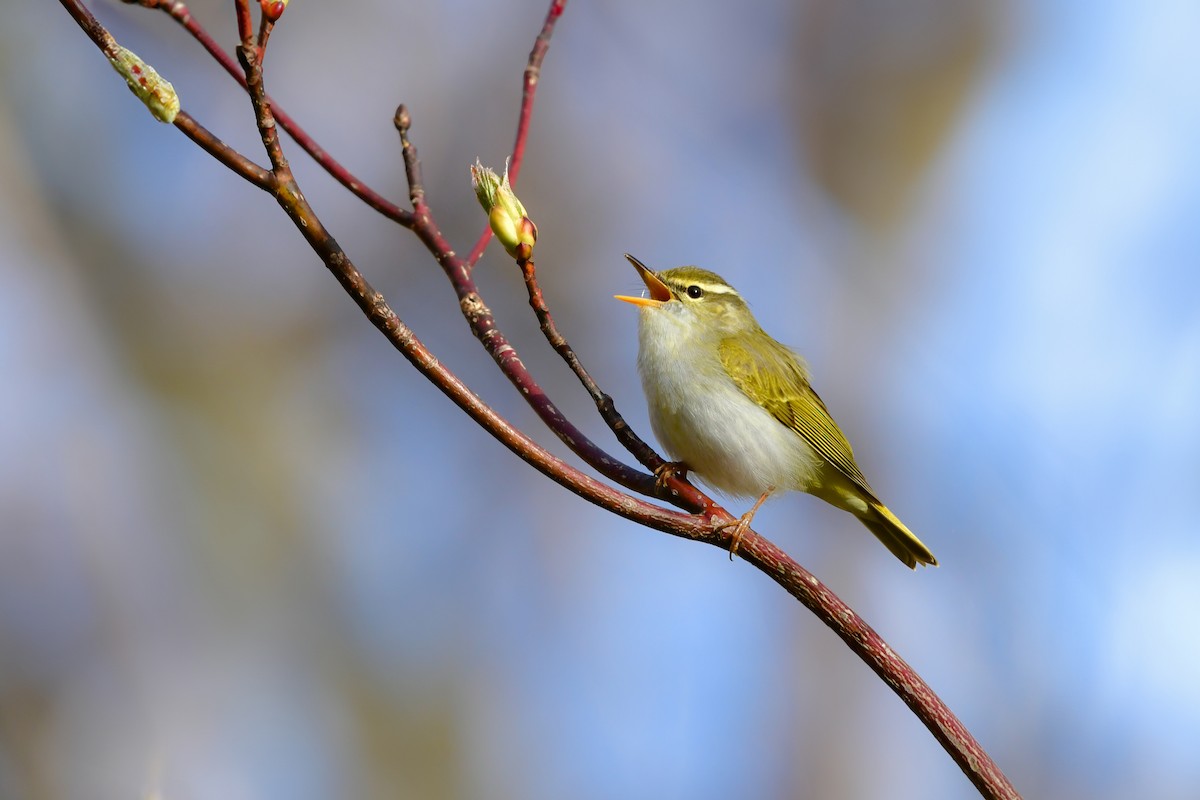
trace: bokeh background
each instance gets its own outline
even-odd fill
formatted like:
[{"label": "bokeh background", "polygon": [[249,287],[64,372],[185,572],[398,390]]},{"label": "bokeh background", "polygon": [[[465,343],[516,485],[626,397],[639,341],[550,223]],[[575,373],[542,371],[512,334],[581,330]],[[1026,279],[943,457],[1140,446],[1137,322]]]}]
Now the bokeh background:
[{"label": "bokeh background", "polygon": [[[3,798],[969,798],[974,789],[904,705],[823,626],[759,573],[715,550],[644,530],[590,506],[541,478],[475,427],[393,352],[330,278],[274,204],[145,112],[57,3],[7,3],[0,35],[0,790]],[[824,579],[927,678],[1028,798],[1200,797],[1200,540],[1195,519],[1200,466],[1200,5],[1184,0],[1145,3],[969,0],[571,3],[561,21],[546,62],[520,194],[539,225],[541,279],[560,326],[636,428],[649,432],[635,370],[635,314],[609,297],[638,287],[623,251],[659,267],[698,262],[739,285],[768,331],[801,349],[877,490],[940,558],[941,568],[908,573],[851,518],[802,495],[769,503],[756,525]],[[546,2],[359,3],[293,3],[272,40],[266,77],[272,94],[352,169],[395,199],[406,195],[392,115],[398,101],[410,105],[432,205],[448,235],[465,251],[484,222],[467,182],[470,161],[501,165],[514,131],[521,72]],[[445,280],[411,235],[370,212],[290,148],[305,192],[354,259],[440,357],[509,418],[561,453],[468,334]],[[262,162],[248,102],[166,15],[106,0],[92,5],[115,35],[174,81],[186,111]],[[477,274],[506,331],[557,402],[600,441],[614,445],[571,375],[539,338],[515,270],[493,245]],[[197,0],[191,8],[226,44],[234,42],[230,4]]]}]

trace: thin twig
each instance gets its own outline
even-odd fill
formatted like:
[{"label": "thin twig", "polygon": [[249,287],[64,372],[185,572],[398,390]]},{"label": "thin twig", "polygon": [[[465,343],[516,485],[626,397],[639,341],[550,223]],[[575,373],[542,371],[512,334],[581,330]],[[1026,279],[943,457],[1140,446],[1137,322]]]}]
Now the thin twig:
[{"label": "thin twig", "polygon": [[[271,181],[270,173],[225,143],[197,122],[185,112],[179,111],[173,123],[176,127],[216,159],[247,180],[260,188],[265,188]],[[63,2],[64,7],[110,61],[119,56],[119,46],[111,35],[81,2]]]},{"label": "thin twig", "polygon": [[[278,123],[314,161],[343,186],[375,211],[405,227],[411,227],[412,219],[409,213],[374,190],[323,149],[310,134],[267,95]],[[162,10],[183,27],[233,79],[246,88],[245,77],[236,60],[223,50],[207,31],[191,14],[186,4],[180,0],[123,0],[149,8]]]},{"label": "thin twig", "polygon": [[199,146],[217,160],[254,185],[262,189],[270,191],[274,180],[273,174],[252,161],[225,143],[197,122],[187,113],[180,111],[173,124]]},{"label": "thin twig", "polygon": [[260,52],[265,51],[269,37],[274,27],[274,20],[264,13],[260,18],[260,25],[256,45]]},{"label": "thin twig", "polygon": [[405,166],[407,184],[409,188],[409,196],[413,209],[413,214],[419,217],[425,210],[425,192],[420,170],[420,163],[412,144],[407,134],[411,126],[411,116],[406,106],[401,104],[397,109],[394,119],[394,125],[400,136],[402,149],[402,159]]},{"label": "thin twig", "polygon": [[110,34],[81,2],[62,2],[63,6],[74,19],[80,27],[98,47],[106,57],[112,60],[118,57],[119,47],[115,40]]},{"label": "thin twig", "polygon": [[756,535],[750,541],[744,540],[737,554],[772,578],[837,634],[910,708],[943,747],[984,798],[991,800],[1021,800],[1020,795],[995,763],[969,731],[921,677],[850,607],[814,576],[765,538]]},{"label": "thin twig", "polygon": [[[593,479],[554,457],[489,408],[431,354],[359,272],[304,199],[281,153],[270,156],[275,172],[267,187],[329,270],[377,328],[423,374],[482,427],[543,474],[582,497],[621,516],[671,534],[727,548],[732,534],[724,524],[733,518],[718,507],[708,507],[703,514],[692,515],[657,507]],[[800,565],[755,532],[748,531],[738,553],[807,606],[883,678],[925,724],[986,798],[1020,800],[1016,791],[957,718],[901,658],[845,604]],[[451,251],[427,213],[414,229],[439,260],[457,290],[471,286],[468,266]],[[270,152],[274,126],[261,75],[261,53],[244,52],[243,62],[256,116],[265,145]],[[107,56],[116,43],[79,0],[59,1]],[[222,157],[221,161],[252,182],[253,170],[237,160]],[[246,0],[238,0],[239,28],[245,45],[250,35],[241,20]],[[209,152],[227,153],[210,142]],[[204,130],[195,124],[189,128],[194,133]],[[551,10],[563,5],[557,0]]]},{"label": "thin twig", "polygon": [[655,472],[666,463],[649,445],[636,434],[616,409],[612,398],[600,388],[582,364],[571,346],[556,326],[537,281],[535,264],[532,259],[526,260],[518,258],[517,263],[521,270],[527,289],[530,306],[534,311],[544,336],[576,375],[595,403],[600,414],[621,443],[650,471]]},{"label": "thin twig", "polygon": [[[472,331],[497,364],[502,372],[519,391],[538,416],[569,448],[602,474],[631,490],[650,496],[658,494],[655,477],[633,468],[614,458],[593,442],[561,413],[530,373],[495,321],[494,315],[482,297],[466,263],[450,248],[426,204],[418,154],[409,134],[410,117],[403,105],[394,116],[401,142],[403,158],[414,204],[414,223],[412,229],[435,257],[450,281],[460,303],[460,308]],[[667,497],[692,511],[707,507],[697,492],[690,496],[684,491]]]},{"label": "thin twig", "polygon": [[259,48],[251,37],[238,47],[238,56],[246,72],[248,93],[251,99],[264,148],[270,160],[277,184],[281,184],[291,180],[290,166],[283,152],[270,102],[263,87],[262,61],[265,55],[265,48]]},{"label": "thin twig", "polygon": [[[522,97],[515,140],[508,166],[508,175],[514,186],[522,168],[534,103],[540,79],[541,67],[548,49],[557,21],[564,11],[567,0],[552,0],[541,30],[536,38],[528,58],[522,81]],[[492,237],[491,227],[486,226],[466,259],[468,271],[474,268]]]},{"label": "thin twig", "polygon": [[253,33],[253,27],[248,0],[235,0],[235,6],[237,25],[239,34],[239,38],[242,43],[247,43],[252,41]]},{"label": "thin twig", "polygon": [[[721,535],[724,531],[714,531],[698,517],[659,507],[618,491],[590,477],[551,455],[487,406],[432,355],[392,310],[381,294],[373,289],[325,227],[305,198],[291,172],[279,142],[263,77],[262,65],[264,52],[245,41],[238,50],[258,128],[273,165],[273,195],[309,244],[369,318],[415,366],[475,419],[504,443],[545,474],[586,499],[628,517],[679,535],[688,535],[704,529],[706,535]],[[429,216],[423,228],[440,238],[440,234]],[[419,170],[414,169],[409,173],[420,184]]]},{"label": "thin twig", "polygon": [[[619,441],[643,466],[655,473],[665,461],[633,431],[616,409],[612,398],[601,390],[583,366],[565,338],[558,332],[538,286],[532,261],[526,266],[518,261],[524,275],[531,305],[548,340],[577,376],[594,401],[601,416]],[[517,130],[511,158],[505,171],[510,183],[515,181],[522,165],[542,66],[557,22],[565,8],[566,0],[553,0],[529,55],[522,83],[523,89]],[[681,478],[673,478],[665,481],[655,480],[655,493],[684,507],[696,510],[713,507],[714,503]],[[419,162],[406,134],[411,123],[407,110],[402,105],[395,116],[405,152],[406,171],[415,212],[419,218],[418,197],[423,203],[424,193],[419,176]],[[490,225],[486,227],[466,261],[465,276],[451,277],[462,301],[464,292],[473,291],[479,295],[469,275],[492,236]],[[643,477],[636,486],[626,486],[645,493]],[[565,435],[575,439],[575,431],[566,431]],[[527,392],[526,398],[538,396]]]}]

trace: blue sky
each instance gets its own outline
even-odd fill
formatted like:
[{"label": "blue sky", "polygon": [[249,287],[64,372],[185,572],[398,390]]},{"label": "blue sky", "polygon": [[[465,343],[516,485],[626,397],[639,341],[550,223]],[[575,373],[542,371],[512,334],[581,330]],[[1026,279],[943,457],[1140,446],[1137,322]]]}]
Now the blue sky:
[{"label": "blue sky", "polygon": [[[971,797],[971,786],[904,706],[830,634],[764,577],[718,552],[633,527],[546,483],[465,420],[372,331],[270,201],[207,160],[176,131],[152,122],[57,5],[15,9],[0,37],[11,57],[0,77],[0,372],[10,377],[0,401],[0,705],[24,733],[0,735],[0,794],[37,797],[407,797]],[[1199,139],[1197,5],[1183,2],[982,4],[951,25],[945,3],[860,11],[822,29],[817,8],[776,2],[703,13],[690,4],[570,4],[547,59],[520,195],[538,224],[541,279],[560,326],[635,427],[650,435],[635,372],[635,315],[608,297],[637,287],[622,252],[659,267],[698,262],[738,285],[767,331],[802,351],[873,484],[943,565],[909,575],[851,518],[801,495],[769,502],[755,524],[852,604],[942,695],[1027,797],[1193,798],[1200,787],[1194,744],[1200,725],[1196,496],[1200,484]],[[545,9],[465,1],[410,9],[383,2],[289,7],[267,59],[270,89],[332,151],[389,196],[405,195],[391,111],[408,103],[435,213],[463,251],[482,223],[466,174],[476,156],[499,167],[512,138],[521,68]],[[408,235],[371,215],[293,153],[305,191],[352,257],[445,362],[512,420],[561,453],[466,332],[447,286]],[[816,148],[812,112],[852,110],[886,77],[971,35],[979,38],[960,93],[909,184],[893,185],[887,137],[851,126]],[[257,159],[248,104],[161,15],[98,2],[115,34],[177,84],[186,109]],[[476,274],[502,325],[558,403],[601,442],[612,442],[568,373],[539,339],[512,266],[493,245]],[[227,4],[196,3],[192,10],[228,38]],[[883,218],[870,209],[874,190],[900,199]]]}]

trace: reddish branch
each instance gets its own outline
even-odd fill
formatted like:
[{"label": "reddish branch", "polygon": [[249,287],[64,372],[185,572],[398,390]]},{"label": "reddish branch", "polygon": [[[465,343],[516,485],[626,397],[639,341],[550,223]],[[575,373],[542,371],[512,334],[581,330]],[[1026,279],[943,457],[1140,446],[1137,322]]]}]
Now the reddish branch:
[{"label": "reddish branch", "polygon": [[[372,189],[330,155],[288,114],[268,96],[276,121],[319,166],[366,204],[381,214],[406,227],[411,227],[411,214]],[[237,61],[219,45],[199,22],[191,14],[185,3],[180,0],[121,0],[126,3],[164,11],[181,25],[213,58],[220,66],[245,88],[246,78]]]},{"label": "reddish branch", "polygon": [[[277,119],[326,170],[376,210],[413,229],[448,275],[472,329],[503,371],[547,424],[581,457],[611,479],[647,495],[655,492],[654,479],[613,459],[574,428],[542,392],[501,333],[469,274],[478,252],[464,260],[457,257],[440,232],[427,205],[416,153],[408,137],[411,121],[403,106],[397,113],[413,212],[403,211],[371,191],[326,154],[271,102],[263,84],[262,63],[272,24],[264,19],[255,38],[248,0],[234,0],[241,44],[237,50],[242,72],[234,74],[248,91],[271,170],[265,170],[221,141],[182,111],[173,123],[215,159],[273,196],[335,278],[382,334],[424,375],[485,430],[541,473],[585,499],[623,517],[670,534],[727,548],[733,517],[685,481],[672,481],[669,494],[678,504],[703,511],[694,515],[662,508],[597,481],[555,457],[491,409],[432,354],[364,278],[307,203],[288,166],[276,129]],[[933,733],[984,797],[1011,800],[1020,796],[962,724],[923,681],[855,612],[805,569],[763,537],[749,530],[741,542],[739,555],[781,585],[826,624],[890,686]],[[520,263],[532,306],[548,340],[576,372],[623,443],[648,467],[662,460],[625,425],[556,328],[538,286],[532,261]],[[554,0],[528,61],[512,167],[514,177],[524,149],[541,63],[566,0]],[[182,23],[227,69],[230,60],[191,18],[182,2],[170,0],[125,0],[165,10]],[[112,57],[117,44],[79,0],[59,1],[105,54]],[[481,252],[488,238],[483,237],[475,249]]]},{"label": "reddish branch", "polygon": [[[618,438],[642,465],[654,473],[664,465],[663,459],[631,429],[616,409],[611,397],[601,389],[584,367],[565,337],[558,331],[537,281],[534,260],[517,258],[517,264],[521,269],[526,286],[530,305],[538,319],[540,327],[546,339],[573,371],[594,401],[601,416]],[[668,488],[677,487],[680,482],[667,482]]]},{"label": "reddish branch", "polygon": [[[432,253],[450,281],[471,329],[500,368],[546,425],[574,452],[602,474],[625,487],[651,497],[658,491],[654,477],[628,466],[613,457],[593,442],[562,414],[529,372],[515,350],[501,331],[472,276],[470,266],[451,249],[438,228],[426,203],[419,160],[408,134],[410,115],[402,105],[395,115],[413,206],[413,231]],[[669,497],[690,509],[699,510],[715,505],[692,486],[677,480],[671,487]],[[634,441],[644,449],[649,449],[621,420],[621,429],[613,429],[624,442]]]},{"label": "reddish branch", "polygon": [[[515,140],[507,172],[511,183],[515,185],[522,166],[535,97],[540,79],[541,68],[556,24],[564,9],[567,0],[553,0],[550,6],[541,29],[530,52],[523,76],[522,97]],[[466,260],[469,267],[473,268],[480,258],[492,236],[491,228],[486,226]]]},{"label": "reddish branch", "polygon": [[[373,208],[414,231],[446,272],[459,299],[460,307],[472,331],[493,357],[507,378],[521,391],[540,418],[580,457],[607,477],[638,493],[653,495],[657,489],[651,478],[612,458],[565,418],[536,382],[496,324],[493,316],[470,274],[478,254],[464,261],[456,256],[426,209],[416,153],[406,137],[410,121],[407,109],[399,108],[394,121],[401,133],[413,212],[404,211],[377,194],[326,153],[305,131],[266,96],[273,118],[331,175]],[[515,177],[523,158],[540,70],[555,24],[566,2],[558,0],[552,4],[531,53],[524,73],[522,102],[509,176]],[[180,0],[124,0],[151,8],[161,9],[181,24],[243,87],[247,86],[246,73],[226,54]],[[580,376],[602,415],[620,441],[649,469],[655,469],[662,460],[637,436],[616,411],[611,398],[603,393],[586,374]],[[702,509],[713,504],[683,480],[667,483],[664,499],[690,509]],[[490,227],[475,246],[480,253],[491,237]],[[251,28],[239,23],[244,39]],[[237,4],[240,21],[243,2]]]}]

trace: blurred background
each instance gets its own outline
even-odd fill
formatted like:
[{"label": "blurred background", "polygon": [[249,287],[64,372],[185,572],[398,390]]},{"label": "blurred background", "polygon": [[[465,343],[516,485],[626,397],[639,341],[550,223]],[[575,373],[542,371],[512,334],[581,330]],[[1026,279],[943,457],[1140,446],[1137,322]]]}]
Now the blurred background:
[{"label": "blurred background", "polygon": [[[368,325],[272,202],[146,113],[58,3],[8,4],[0,38],[0,798],[972,798],[974,788],[892,692],[805,610],[759,573],[716,550],[653,533],[598,510],[541,478],[465,419]],[[769,503],[755,523],[861,613],[945,700],[1028,798],[1193,798],[1200,795],[1200,545],[1194,511],[1200,483],[1200,50],[1200,4],[938,0],[727,4],[574,2],[562,18],[546,61],[519,194],[540,227],[539,274],[559,325],[635,427],[650,436],[635,367],[635,312],[609,298],[639,288],[624,251],[658,268],[693,262],[719,271],[741,290],[768,331],[801,350],[878,492],[939,557],[942,567],[910,574],[852,518],[799,494]],[[468,163],[501,165],[512,142],[524,63],[547,7],[545,2],[293,3],[274,34],[267,62],[268,89],[325,147],[381,192],[406,197],[392,114],[408,103],[434,213],[462,252],[485,222],[469,190]],[[367,209],[290,148],[301,186],[349,254],[440,358],[507,417],[561,453],[466,330],[447,282],[413,237]],[[262,163],[248,101],[165,14],[103,0],[91,5],[116,36],[175,83],[185,111]],[[493,243],[476,274],[503,327],[557,402],[600,442],[618,448],[569,372],[539,337],[516,270]],[[229,3],[197,0],[190,8],[224,44],[235,42]]]}]

